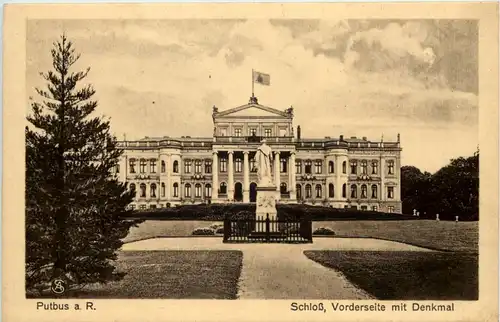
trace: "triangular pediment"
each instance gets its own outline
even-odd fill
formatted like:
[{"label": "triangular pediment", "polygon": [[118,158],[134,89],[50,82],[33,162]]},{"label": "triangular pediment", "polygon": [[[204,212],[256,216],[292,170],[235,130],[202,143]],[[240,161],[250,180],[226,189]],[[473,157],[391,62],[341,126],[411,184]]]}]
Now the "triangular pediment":
[{"label": "triangular pediment", "polygon": [[257,104],[249,104],[241,106],[235,108],[224,111],[219,112],[216,116],[223,117],[288,117],[289,115],[288,113],[276,109],[261,105]]}]

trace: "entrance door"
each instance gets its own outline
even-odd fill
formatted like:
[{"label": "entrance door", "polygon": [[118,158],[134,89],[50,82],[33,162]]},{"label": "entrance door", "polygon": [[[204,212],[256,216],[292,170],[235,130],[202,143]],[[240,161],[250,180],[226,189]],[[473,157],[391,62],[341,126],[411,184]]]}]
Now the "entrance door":
[{"label": "entrance door", "polygon": [[252,202],[256,202],[257,190],[256,191],[257,185],[257,184],[252,182],[250,185],[249,198],[251,203]]},{"label": "entrance door", "polygon": [[242,184],[238,182],[236,184],[235,182],[234,196],[234,200],[237,201],[241,202],[243,199],[243,197]]}]

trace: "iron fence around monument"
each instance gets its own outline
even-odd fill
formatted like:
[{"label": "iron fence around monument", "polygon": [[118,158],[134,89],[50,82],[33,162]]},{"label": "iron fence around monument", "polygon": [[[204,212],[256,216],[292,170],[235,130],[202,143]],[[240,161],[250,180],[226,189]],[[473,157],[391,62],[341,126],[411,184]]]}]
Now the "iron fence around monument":
[{"label": "iron fence around monument", "polygon": [[223,242],[228,243],[250,243],[254,242],[267,243],[312,243],[312,220],[305,218],[289,218],[285,219],[271,218],[270,219],[268,213],[265,218],[261,216],[245,219],[240,218],[236,219],[226,218],[224,221],[224,233]]}]

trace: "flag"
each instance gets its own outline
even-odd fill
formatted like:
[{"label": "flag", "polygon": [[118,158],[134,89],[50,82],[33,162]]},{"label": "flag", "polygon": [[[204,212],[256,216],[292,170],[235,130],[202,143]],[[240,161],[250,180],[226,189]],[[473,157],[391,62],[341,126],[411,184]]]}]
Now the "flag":
[{"label": "flag", "polygon": [[265,85],[270,86],[270,75],[268,74],[263,73],[255,71],[253,71],[253,75],[254,83],[258,83],[262,85]]}]

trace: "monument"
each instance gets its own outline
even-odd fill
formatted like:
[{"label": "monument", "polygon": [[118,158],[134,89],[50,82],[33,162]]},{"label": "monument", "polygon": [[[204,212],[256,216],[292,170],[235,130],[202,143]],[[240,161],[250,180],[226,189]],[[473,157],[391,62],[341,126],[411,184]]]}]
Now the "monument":
[{"label": "monument", "polygon": [[272,150],[266,143],[265,139],[261,141],[261,145],[257,150],[256,154],[257,172],[258,179],[256,191],[257,191],[256,202],[256,219],[260,218],[266,218],[266,215],[269,215],[269,219],[275,220],[277,216],[276,201],[276,187],[272,179],[271,169],[272,159]]}]

